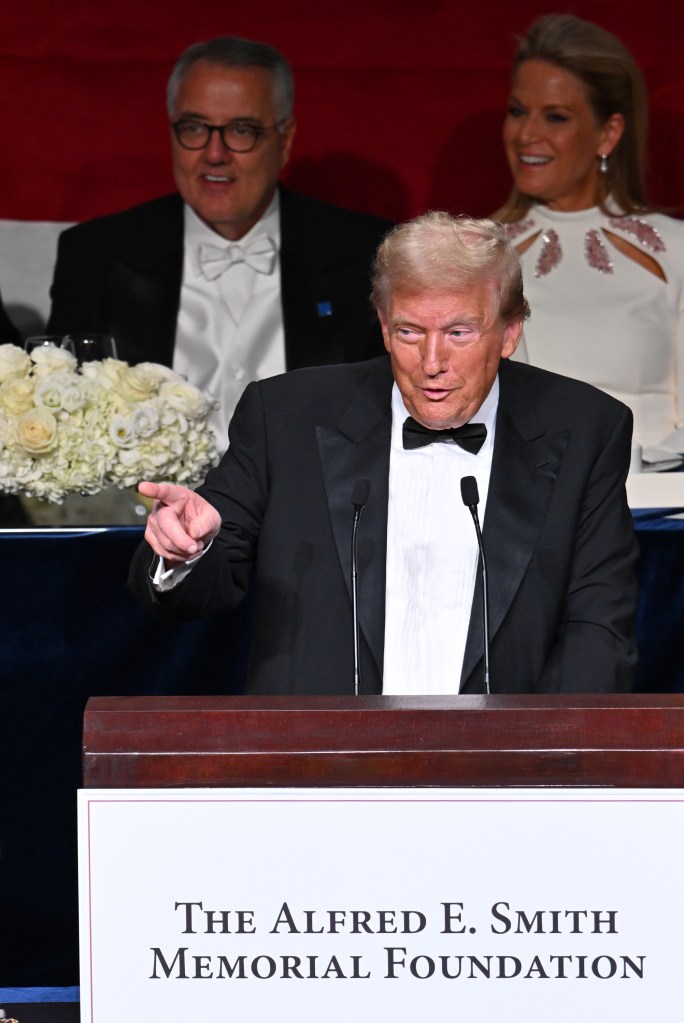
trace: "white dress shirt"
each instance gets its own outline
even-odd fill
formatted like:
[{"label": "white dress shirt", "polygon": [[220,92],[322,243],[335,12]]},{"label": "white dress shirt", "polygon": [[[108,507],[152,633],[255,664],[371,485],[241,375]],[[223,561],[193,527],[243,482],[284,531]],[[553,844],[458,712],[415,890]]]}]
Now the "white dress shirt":
[{"label": "white dress shirt", "polygon": [[[277,191],[273,201],[259,222],[237,243],[231,243],[212,230],[186,205],[184,209],[184,254],[180,300],[172,368],[190,382],[213,395],[220,405],[212,417],[219,451],[224,452],[228,445],[227,428],[241,394],[249,382],[266,378],[285,371],[285,344],[281,298],[279,201]],[[272,240],[277,254],[270,273],[259,273],[243,262],[235,264],[213,280],[206,279],[200,264],[200,249],[203,245],[228,249],[234,244],[245,247],[265,236]]]},{"label": "white dress shirt", "polygon": [[478,547],[472,515],[461,500],[460,479],[471,474],[477,479],[480,501],[477,512],[483,524],[491,467],[499,392],[498,377],[485,401],[471,421],[485,423],[488,435],[478,455],[469,453],[452,441],[436,442],[414,450],[403,450],[402,425],[409,414],[395,383],[392,394],[392,430],[390,460],[387,547],[385,633],[383,694],[410,695],[437,695],[458,693],[477,571]]}]

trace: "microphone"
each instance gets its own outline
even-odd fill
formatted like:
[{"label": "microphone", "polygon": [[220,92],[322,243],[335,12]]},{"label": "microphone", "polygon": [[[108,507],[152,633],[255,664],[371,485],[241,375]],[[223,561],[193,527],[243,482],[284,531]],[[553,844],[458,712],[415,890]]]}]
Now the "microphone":
[{"label": "microphone", "polygon": [[354,652],[354,695],[359,696],[360,680],[360,631],[358,611],[358,594],[357,579],[358,575],[357,538],[359,520],[361,512],[367,503],[369,498],[371,483],[370,479],[358,478],[355,482],[352,493],[351,502],[354,507],[351,547],[351,578],[353,613]]},{"label": "microphone", "polygon": [[462,478],[460,482],[462,499],[465,506],[470,510],[474,523],[480,555],[483,591],[483,599],[482,603],[483,615],[484,681],[486,695],[490,695],[489,662],[489,628],[487,571],[485,555],[477,508],[479,497],[477,482],[474,476],[467,476]]}]

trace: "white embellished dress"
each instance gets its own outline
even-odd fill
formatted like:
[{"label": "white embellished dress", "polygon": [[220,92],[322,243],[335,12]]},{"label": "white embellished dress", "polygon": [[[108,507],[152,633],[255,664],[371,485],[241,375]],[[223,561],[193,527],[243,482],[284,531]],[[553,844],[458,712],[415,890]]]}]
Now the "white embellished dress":
[{"label": "white embellished dress", "polygon": [[[525,291],[532,313],[524,328],[524,341],[515,357],[549,370],[588,381],[629,405],[634,413],[634,441],[645,447],[657,446],[675,429],[684,426],[684,222],[659,214],[605,216],[598,208],[568,213],[556,212],[535,204],[522,221],[506,225],[510,239],[517,248],[534,239],[521,256]],[[610,240],[611,234],[649,255],[661,268],[665,281],[620,251]],[[672,450],[684,451],[684,430],[666,444]]]}]

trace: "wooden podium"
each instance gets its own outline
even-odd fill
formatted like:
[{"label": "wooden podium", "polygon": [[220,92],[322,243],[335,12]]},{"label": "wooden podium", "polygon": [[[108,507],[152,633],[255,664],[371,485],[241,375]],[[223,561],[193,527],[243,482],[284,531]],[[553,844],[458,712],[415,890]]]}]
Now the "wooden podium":
[{"label": "wooden podium", "polygon": [[684,787],[684,695],[639,695],[604,696],[376,697],[321,697],[91,698],[86,707],[84,726],[84,785],[88,788],[242,787],[265,786],[559,786]]},{"label": "wooden podium", "polygon": [[684,827],[684,751],[684,695],[397,698],[94,698],[85,714],[84,790],[79,793],[79,869],[81,900],[81,1009],[84,1023],[118,1023],[122,976],[137,1019],[296,1019],[302,1021],[390,1018],[397,1023],[444,1018],[446,1005],[473,1023],[504,1019],[517,1021],[668,1018],[681,999],[681,969],[672,927],[684,913],[679,853]]}]

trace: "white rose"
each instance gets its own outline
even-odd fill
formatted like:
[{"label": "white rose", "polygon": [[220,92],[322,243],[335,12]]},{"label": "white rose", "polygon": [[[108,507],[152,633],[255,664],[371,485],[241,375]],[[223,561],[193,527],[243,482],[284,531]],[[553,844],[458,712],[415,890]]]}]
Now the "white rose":
[{"label": "white rose", "polygon": [[17,435],[20,445],[27,451],[33,454],[45,453],[51,450],[57,445],[57,421],[50,411],[44,408],[36,408],[23,413],[18,420],[16,425]]},{"label": "white rose", "polygon": [[28,355],[19,347],[11,344],[0,344],[0,383],[12,377],[22,377],[27,375],[31,366],[31,361]]},{"label": "white rose", "polygon": [[208,413],[209,403],[202,393],[196,387],[178,378],[166,382],[160,387],[159,395],[170,407],[191,419],[202,418]]},{"label": "white rose", "polygon": [[137,364],[136,368],[140,371],[145,373],[149,378],[154,380],[158,384],[167,381],[183,379],[171,368],[163,365],[151,362],[143,362]]},{"label": "white rose", "polygon": [[129,402],[141,402],[146,400],[156,393],[162,381],[158,376],[149,373],[144,366],[134,366],[122,374],[117,390]]},{"label": "white rose", "polygon": [[5,410],[13,415],[19,415],[33,407],[33,401],[34,385],[31,379],[27,377],[11,377],[3,382],[0,386],[0,403]]}]

